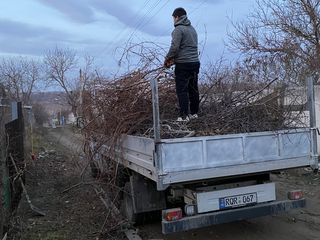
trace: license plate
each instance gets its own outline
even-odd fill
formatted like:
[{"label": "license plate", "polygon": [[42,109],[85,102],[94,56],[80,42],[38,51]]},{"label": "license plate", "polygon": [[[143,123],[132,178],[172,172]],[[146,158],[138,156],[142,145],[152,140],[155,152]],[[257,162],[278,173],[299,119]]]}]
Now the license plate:
[{"label": "license plate", "polygon": [[255,193],[251,193],[247,194],[243,194],[234,196],[230,196],[222,198],[219,199],[219,208],[222,209],[230,208],[248,205],[252,204],[257,203],[257,194]]}]

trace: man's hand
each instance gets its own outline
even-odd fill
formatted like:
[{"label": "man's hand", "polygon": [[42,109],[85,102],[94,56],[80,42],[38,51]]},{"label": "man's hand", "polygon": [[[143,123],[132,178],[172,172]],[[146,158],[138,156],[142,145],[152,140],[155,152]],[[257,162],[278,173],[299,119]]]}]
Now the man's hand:
[{"label": "man's hand", "polygon": [[174,65],[174,60],[172,59],[165,59],[164,63],[164,67],[169,68],[173,65]]}]

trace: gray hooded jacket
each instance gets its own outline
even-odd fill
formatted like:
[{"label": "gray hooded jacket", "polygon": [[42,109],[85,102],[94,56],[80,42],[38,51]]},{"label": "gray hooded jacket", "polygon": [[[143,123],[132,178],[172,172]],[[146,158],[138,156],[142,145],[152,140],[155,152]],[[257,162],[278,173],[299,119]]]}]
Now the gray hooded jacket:
[{"label": "gray hooded jacket", "polygon": [[182,15],[178,21],[174,24],[175,28],[172,33],[172,39],[171,46],[167,55],[165,59],[174,59],[174,63],[182,63],[199,62],[198,53],[198,41],[197,34],[186,15]]}]

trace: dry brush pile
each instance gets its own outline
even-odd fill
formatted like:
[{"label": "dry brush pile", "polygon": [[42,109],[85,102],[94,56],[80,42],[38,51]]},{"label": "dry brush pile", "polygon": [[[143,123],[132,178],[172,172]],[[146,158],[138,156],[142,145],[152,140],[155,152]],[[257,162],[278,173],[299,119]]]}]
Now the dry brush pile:
[{"label": "dry brush pile", "polygon": [[[179,123],[175,121],[178,115],[178,108],[175,90],[175,85],[172,72],[161,68],[152,70],[136,71],[114,81],[101,81],[86,92],[84,112],[86,120],[85,132],[89,136],[102,139],[104,143],[115,144],[122,134],[136,135],[153,138],[152,94],[150,80],[154,78],[158,79],[160,108],[161,138],[170,138],[190,136],[200,136],[265,131],[273,131],[293,127],[291,122],[301,122],[299,114],[305,110],[304,102],[296,95],[302,92],[291,91],[277,78],[259,82],[243,82],[221,77],[217,81],[215,77],[209,76],[200,83],[200,94],[201,100],[199,118],[185,123]],[[291,110],[292,105],[296,106],[295,115]],[[288,98],[291,99],[288,105]]]}]

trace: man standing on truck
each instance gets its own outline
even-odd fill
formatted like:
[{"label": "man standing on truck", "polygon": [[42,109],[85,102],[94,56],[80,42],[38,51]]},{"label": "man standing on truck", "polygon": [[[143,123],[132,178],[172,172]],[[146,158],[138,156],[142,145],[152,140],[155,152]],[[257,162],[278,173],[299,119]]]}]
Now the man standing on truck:
[{"label": "man standing on truck", "polygon": [[[172,14],[175,28],[172,33],[172,37],[171,46],[168,53],[165,58],[164,66],[168,68],[175,64],[175,75],[176,91],[179,103],[180,113],[177,121],[188,121],[192,119],[198,118],[199,102],[198,80],[198,76],[200,65],[198,54],[198,42],[197,33],[187,16],[186,10],[180,7],[175,9]],[[189,110],[189,101],[190,103],[190,113]]]}]

